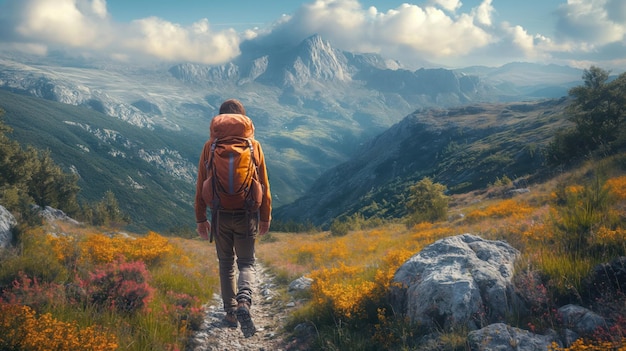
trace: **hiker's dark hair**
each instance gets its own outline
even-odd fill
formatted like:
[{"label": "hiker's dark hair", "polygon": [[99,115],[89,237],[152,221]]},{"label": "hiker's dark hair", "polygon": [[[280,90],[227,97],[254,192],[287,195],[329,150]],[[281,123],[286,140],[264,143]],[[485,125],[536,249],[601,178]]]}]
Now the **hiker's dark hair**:
[{"label": "hiker's dark hair", "polygon": [[229,99],[225,101],[224,101],[220,107],[219,114],[240,114],[244,115],[246,114],[245,109],[242,103],[239,101],[235,99]]}]

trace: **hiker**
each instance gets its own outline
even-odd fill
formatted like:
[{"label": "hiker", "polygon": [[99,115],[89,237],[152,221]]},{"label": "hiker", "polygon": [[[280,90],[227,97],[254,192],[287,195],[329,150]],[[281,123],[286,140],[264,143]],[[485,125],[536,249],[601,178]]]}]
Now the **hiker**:
[{"label": "hiker", "polygon": [[[252,285],[255,278],[255,240],[257,236],[266,234],[269,230],[271,218],[271,195],[264,156],[260,143],[254,139],[254,126],[240,101],[233,99],[228,99],[220,107],[219,114],[212,119],[210,127],[210,139],[205,143],[198,165],[198,174],[195,201],[195,213],[197,224],[197,233],[204,239],[215,240],[219,266],[219,273],[223,306],[226,313],[225,324],[236,329],[238,322],[245,337],[253,336],[256,331],[250,315],[250,306],[252,302]],[[229,182],[219,178],[221,169],[232,172],[232,151],[226,152],[231,159],[229,167],[227,160],[225,166],[221,167],[220,150],[229,147],[228,141],[235,143],[248,142],[249,147],[239,145],[231,146],[235,150],[243,150],[240,159],[248,162],[253,161],[253,178],[259,180],[244,188],[253,188],[249,194],[244,191],[234,195],[226,194],[228,186],[221,187],[222,182]],[[239,169],[248,169],[242,160],[239,165],[235,165],[235,173]],[[207,206],[211,211],[211,222],[207,218]],[[235,266],[235,257],[239,275],[236,281]],[[234,196],[247,196],[244,203],[242,199],[235,199]],[[233,177],[231,172],[228,177]]]}]

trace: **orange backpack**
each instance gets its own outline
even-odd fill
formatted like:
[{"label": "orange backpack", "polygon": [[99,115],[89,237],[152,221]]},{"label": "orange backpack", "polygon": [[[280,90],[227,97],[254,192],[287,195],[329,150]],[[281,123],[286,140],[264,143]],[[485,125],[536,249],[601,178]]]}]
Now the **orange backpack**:
[{"label": "orange backpack", "polygon": [[219,139],[215,139],[212,144],[209,158],[205,165],[207,170],[208,178],[203,182],[202,195],[205,202],[214,213],[218,210],[245,210],[251,212],[258,210],[261,204],[263,191],[262,186],[258,179],[258,170],[254,153],[253,143],[251,139],[237,136],[230,136]]}]

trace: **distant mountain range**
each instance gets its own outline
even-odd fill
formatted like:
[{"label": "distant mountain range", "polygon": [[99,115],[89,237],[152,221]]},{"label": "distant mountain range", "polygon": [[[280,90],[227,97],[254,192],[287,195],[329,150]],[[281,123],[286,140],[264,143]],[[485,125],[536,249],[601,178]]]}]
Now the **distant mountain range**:
[{"label": "distant mountain range", "polygon": [[485,103],[455,108],[415,112],[362,146],[359,152],[350,160],[327,171],[318,178],[306,194],[293,203],[275,210],[275,217],[285,222],[311,223],[319,226],[328,227],[334,219],[359,213],[365,217],[396,218],[406,215],[409,188],[424,177],[429,177],[434,181],[445,185],[450,193],[460,193],[484,188],[500,179],[511,178],[522,189],[539,177],[551,175],[545,165],[544,150],[556,131],[570,124],[565,113],[569,101],[565,98],[529,102],[489,104]]},{"label": "distant mountain range", "polygon": [[[304,195],[324,172],[358,155],[368,141],[409,115],[420,116],[415,111],[455,109],[466,105],[558,98],[566,95],[568,89],[581,81],[582,70],[567,67],[517,63],[495,68],[473,67],[458,70],[438,69],[405,70],[399,62],[383,60],[380,55],[343,52],[332,47],[330,43],[315,35],[292,47],[269,48],[250,42],[242,44],[240,58],[223,65],[211,66],[188,63],[144,66],[103,61],[68,58],[60,54],[43,58],[16,55],[0,59],[0,88],[15,93],[87,108],[125,123],[115,122],[115,131],[128,139],[126,128],[145,131],[169,140],[158,148],[161,160],[173,167],[160,167],[163,176],[188,185],[171,195],[185,211],[190,210],[194,185],[189,175],[194,175],[197,157],[208,134],[209,122],[223,100],[233,97],[241,99],[255,124],[258,138],[264,145],[276,207],[287,205]],[[83,112],[84,120],[72,120],[73,126],[90,124],[91,115]],[[8,124],[18,128],[12,111],[5,118]],[[53,158],[61,160],[65,157],[51,148]],[[63,162],[69,170],[78,160]],[[161,226],[180,224],[174,220]],[[27,141],[37,145],[37,137]],[[92,152],[83,157],[97,157]],[[43,127],[38,133],[48,133]]]}]

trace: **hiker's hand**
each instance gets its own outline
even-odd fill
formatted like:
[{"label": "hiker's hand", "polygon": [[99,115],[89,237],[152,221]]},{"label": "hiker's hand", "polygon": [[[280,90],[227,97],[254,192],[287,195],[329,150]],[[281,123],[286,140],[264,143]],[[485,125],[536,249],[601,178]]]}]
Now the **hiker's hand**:
[{"label": "hiker's hand", "polygon": [[204,222],[197,223],[197,228],[196,230],[198,234],[202,239],[207,240],[209,239],[209,233],[211,229],[211,225],[208,221],[204,221]]},{"label": "hiker's hand", "polygon": [[269,230],[270,224],[269,220],[268,222],[260,221],[259,224],[259,235],[265,235]]}]

